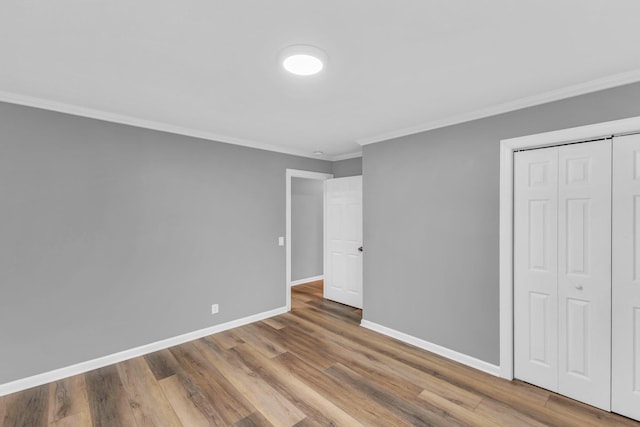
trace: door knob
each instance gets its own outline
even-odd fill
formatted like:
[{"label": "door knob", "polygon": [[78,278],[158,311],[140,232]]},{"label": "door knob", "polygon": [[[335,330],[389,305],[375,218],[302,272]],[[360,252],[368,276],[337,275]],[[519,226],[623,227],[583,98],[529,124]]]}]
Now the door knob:
[{"label": "door knob", "polygon": [[363,246],[360,246],[358,249],[358,251],[363,252]]},{"label": "door knob", "polygon": [[580,290],[584,288],[583,287],[581,284],[575,284],[576,289]]}]

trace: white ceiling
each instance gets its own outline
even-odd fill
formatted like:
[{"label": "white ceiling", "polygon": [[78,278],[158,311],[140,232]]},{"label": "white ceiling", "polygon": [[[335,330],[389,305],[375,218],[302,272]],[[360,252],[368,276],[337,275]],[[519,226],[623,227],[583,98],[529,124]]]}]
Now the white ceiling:
[{"label": "white ceiling", "polygon": [[[329,160],[360,152],[360,144],[600,88],[640,80],[640,0],[319,0],[178,0],[3,0],[0,6],[0,99],[144,126],[308,156],[315,150],[323,150]],[[291,44],[312,44],[324,50],[330,59],[323,74],[304,79],[283,73],[276,60],[281,49]]]}]

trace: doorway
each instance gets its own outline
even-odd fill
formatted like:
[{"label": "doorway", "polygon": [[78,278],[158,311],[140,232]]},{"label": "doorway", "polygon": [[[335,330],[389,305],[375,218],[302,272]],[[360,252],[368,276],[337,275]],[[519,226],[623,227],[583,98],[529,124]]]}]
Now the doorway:
[{"label": "doorway", "polygon": [[[322,232],[318,243],[317,238],[317,218],[312,217],[317,215],[317,208],[320,207],[322,225],[324,229],[324,185],[322,185],[322,201],[319,207],[317,197],[318,183],[322,184],[325,180],[333,178],[332,174],[321,173],[301,170],[286,169],[286,240],[285,244],[286,250],[286,302],[287,310],[291,310],[291,289],[293,285],[320,280],[324,277],[324,236]],[[302,253],[296,252],[296,265],[294,269],[292,248],[294,243],[302,248]],[[318,261],[322,267],[322,274],[320,275],[311,272],[318,272]],[[294,226],[299,229],[295,239],[293,235]]]}]

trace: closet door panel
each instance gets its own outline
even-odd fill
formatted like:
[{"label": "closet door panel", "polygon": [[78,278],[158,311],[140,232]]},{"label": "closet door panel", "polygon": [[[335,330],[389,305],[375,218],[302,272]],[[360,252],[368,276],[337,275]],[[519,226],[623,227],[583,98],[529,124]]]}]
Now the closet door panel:
[{"label": "closet door panel", "polygon": [[514,231],[514,357],[516,377],[556,392],[558,381],[557,288],[557,166],[558,148],[548,148],[514,153],[514,210],[515,214]]},{"label": "closet door panel", "polygon": [[610,354],[611,328],[611,140],[606,140],[563,146],[559,148],[558,171],[558,294],[559,369],[558,391],[570,397],[606,410],[610,409],[611,358]]},{"label": "closet door panel", "polygon": [[613,240],[613,252],[612,335],[612,411],[640,420],[640,134],[614,138],[613,147]]}]

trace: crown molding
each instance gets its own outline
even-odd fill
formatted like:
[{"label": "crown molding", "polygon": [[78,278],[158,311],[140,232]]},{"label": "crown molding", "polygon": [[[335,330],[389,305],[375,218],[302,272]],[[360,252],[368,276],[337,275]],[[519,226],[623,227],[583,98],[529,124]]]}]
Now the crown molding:
[{"label": "crown molding", "polygon": [[[297,150],[253,140],[243,139],[215,133],[143,119],[132,116],[119,114],[97,109],[83,107],[76,105],[49,100],[41,98],[4,91],[0,91],[0,102],[3,102],[52,111],[88,118],[137,127],[218,142],[242,146],[274,152],[309,158],[317,159],[319,158],[306,150]],[[332,158],[324,160],[332,161]]]},{"label": "crown molding", "polygon": [[593,80],[586,82],[554,90],[481,109],[476,110],[425,123],[419,125],[357,139],[356,142],[361,145],[366,145],[436,129],[484,118],[547,103],[629,84],[640,82],[640,68],[631,71]]},{"label": "crown molding", "polygon": [[[308,158],[318,159],[318,157],[304,150],[297,150],[263,142],[233,137],[226,135],[184,127],[86,107],[5,91],[0,91],[0,102],[4,102],[94,119],[191,137]],[[573,97],[640,81],[640,68],[627,72],[618,74],[512,101],[414,126],[361,138],[354,141],[362,146],[466,122]],[[323,160],[338,161],[362,156],[362,151],[332,156],[328,156]]]},{"label": "crown molding", "polygon": [[361,150],[358,150],[360,151],[334,156],[330,159],[333,161],[339,161],[344,160],[361,157],[363,155]]}]

